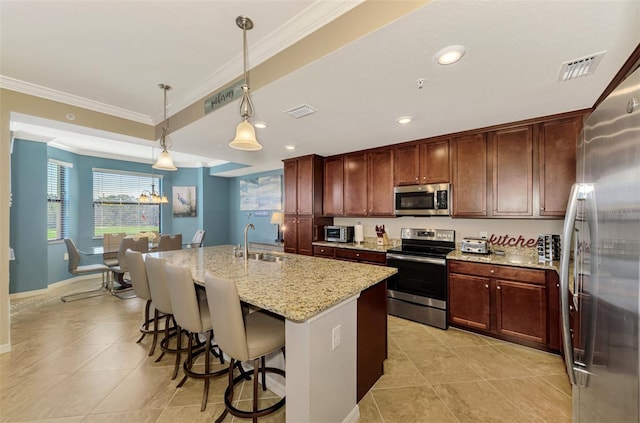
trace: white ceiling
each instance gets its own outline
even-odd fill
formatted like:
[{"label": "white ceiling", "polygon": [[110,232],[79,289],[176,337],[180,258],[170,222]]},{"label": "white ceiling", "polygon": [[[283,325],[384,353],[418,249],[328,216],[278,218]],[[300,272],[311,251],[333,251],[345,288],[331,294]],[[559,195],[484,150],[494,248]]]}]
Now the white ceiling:
[{"label": "white ceiling", "polygon": [[[252,153],[233,150],[227,146],[240,119],[236,101],[170,134],[177,166],[214,165],[224,160],[250,165],[222,176],[235,176],[282,167],[281,159],[312,153],[329,155],[591,107],[640,41],[640,1],[487,1],[436,1],[257,90],[252,90],[256,121],[268,122],[268,128],[256,130],[264,150]],[[236,15],[248,15],[256,26],[248,34],[250,67],[257,65],[357,5],[360,1],[49,1],[0,1],[0,86],[154,125],[163,119],[162,91],[156,85],[162,81],[175,87],[169,94],[169,115],[171,116],[242,74],[242,33],[235,24]],[[53,137],[55,145],[88,154],[150,162],[152,153],[148,142],[22,115],[13,115],[15,131]],[[562,62],[607,51],[594,74],[571,82],[557,82]],[[447,66],[437,65],[432,56],[450,44],[464,44],[467,52],[460,62]],[[283,111],[305,103],[317,109],[317,114],[295,120]],[[415,117],[412,123],[403,127],[394,121],[404,114]],[[419,77],[427,81],[422,89],[416,88]],[[294,152],[285,150],[284,145],[296,145]]]}]

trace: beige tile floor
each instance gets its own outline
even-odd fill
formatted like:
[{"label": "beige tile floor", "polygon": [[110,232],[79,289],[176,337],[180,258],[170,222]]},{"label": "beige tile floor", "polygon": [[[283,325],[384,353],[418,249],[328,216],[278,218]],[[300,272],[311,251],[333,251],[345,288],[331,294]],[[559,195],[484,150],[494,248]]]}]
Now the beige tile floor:
[{"label": "beige tile floor", "polygon": [[[221,401],[226,379],[213,380],[206,412],[199,412],[203,382],[190,380],[180,389],[175,388],[177,381],[170,381],[173,364],[172,356],[167,356],[158,363],[154,361],[158,354],[148,358],[149,338],[136,345],[144,302],[138,298],[123,300],[107,295],[69,303],[61,303],[59,296],[78,287],[79,283],[55,289],[45,295],[12,301],[12,352],[0,355],[0,422],[212,422],[224,408]],[[385,363],[385,374],[360,403],[361,422],[571,422],[571,392],[560,357],[454,329],[445,331],[389,316],[389,357]],[[249,407],[248,389],[242,387],[239,405]],[[284,413],[280,412],[260,422],[284,422]],[[262,401],[276,401],[275,396],[267,391]],[[225,421],[246,421],[228,416]]]}]

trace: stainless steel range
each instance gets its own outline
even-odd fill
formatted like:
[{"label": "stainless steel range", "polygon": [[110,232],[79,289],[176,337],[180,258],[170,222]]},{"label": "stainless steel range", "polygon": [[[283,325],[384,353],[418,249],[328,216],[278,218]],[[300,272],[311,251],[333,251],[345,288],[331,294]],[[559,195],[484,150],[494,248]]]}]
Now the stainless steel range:
[{"label": "stainless steel range", "polygon": [[402,246],[387,250],[387,266],[398,268],[398,273],[388,281],[388,313],[394,315],[423,323],[447,330],[447,286],[446,255],[455,249],[455,231],[439,229],[421,229],[403,228],[401,232]]}]

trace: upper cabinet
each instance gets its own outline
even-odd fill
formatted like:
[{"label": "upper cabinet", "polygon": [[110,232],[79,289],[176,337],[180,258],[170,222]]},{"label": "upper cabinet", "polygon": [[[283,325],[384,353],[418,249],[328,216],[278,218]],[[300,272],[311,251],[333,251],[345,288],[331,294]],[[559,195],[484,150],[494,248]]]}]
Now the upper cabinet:
[{"label": "upper cabinet", "polygon": [[484,133],[453,138],[451,142],[452,152],[452,191],[453,215],[459,217],[482,217],[487,216],[487,144],[486,137]]},{"label": "upper cabinet", "polygon": [[394,177],[395,186],[437,183],[445,183],[449,182],[449,140],[440,140],[438,141],[431,141],[399,146],[394,148],[394,162],[395,166]]},{"label": "upper cabinet", "polygon": [[354,153],[325,159],[324,168],[325,172],[323,204],[323,215],[328,216],[394,216],[393,199],[393,151],[389,149],[381,149],[366,153]]},{"label": "upper cabinet", "polygon": [[518,127],[495,131],[489,133],[492,159],[492,216],[513,216],[528,217],[532,216],[533,198],[533,125]]},{"label": "upper cabinet", "polygon": [[582,116],[546,122],[541,126],[539,141],[539,162],[540,208],[539,212],[541,216],[564,216],[567,202],[571,187],[576,177],[576,141],[582,128]]},{"label": "upper cabinet", "polygon": [[538,218],[558,218],[564,216],[566,204],[571,186],[576,181],[576,142],[581,129],[583,114],[498,129],[484,133],[453,138],[451,142],[452,155],[453,217]]}]

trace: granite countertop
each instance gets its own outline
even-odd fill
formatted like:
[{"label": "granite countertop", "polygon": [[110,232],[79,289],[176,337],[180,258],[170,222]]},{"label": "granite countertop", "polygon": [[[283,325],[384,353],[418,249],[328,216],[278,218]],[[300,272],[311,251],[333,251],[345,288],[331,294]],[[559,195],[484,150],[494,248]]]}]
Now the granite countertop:
[{"label": "granite countertop", "polygon": [[377,252],[386,253],[387,250],[396,246],[395,240],[390,240],[390,244],[382,246],[378,246],[376,242],[376,238],[375,237],[371,238],[366,238],[365,241],[359,244],[353,242],[349,243],[334,242],[324,241],[316,241],[311,244],[317,246],[322,246],[339,248],[352,249]]},{"label": "granite countertop", "polygon": [[550,263],[538,263],[538,256],[533,256],[530,254],[514,252],[508,252],[504,255],[489,254],[483,255],[484,254],[462,253],[459,248],[447,255],[447,260],[457,260],[491,264],[512,266],[548,270],[554,270],[559,273],[559,261],[554,261]]},{"label": "granite countertop", "polygon": [[204,274],[207,269],[219,277],[230,279],[236,283],[241,300],[258,307],[275,313],[295,322],[305,321],[337,304],[386,279],[397,272],[395,268],[342,261],[324,258],[275,252],[269,254],[284,257],[280,262],[266,262],[253,259],[245,260],[240,257],[235,257],[232,244],[202,248],[150,253],[151,256],[163,258],[176,265],[190,267],[195,283],[204,286]]}]

